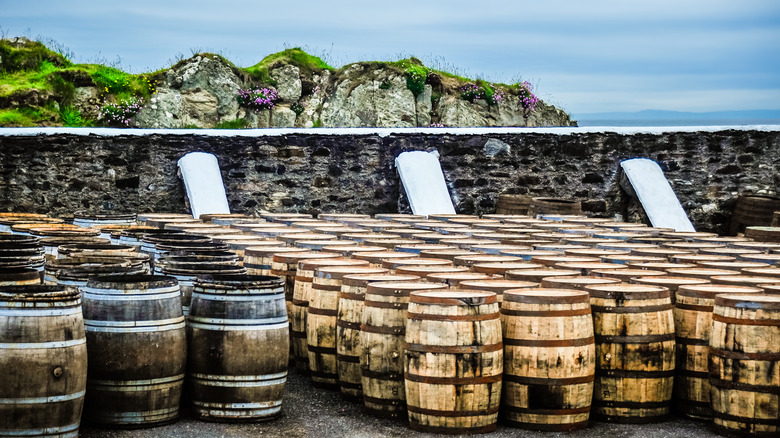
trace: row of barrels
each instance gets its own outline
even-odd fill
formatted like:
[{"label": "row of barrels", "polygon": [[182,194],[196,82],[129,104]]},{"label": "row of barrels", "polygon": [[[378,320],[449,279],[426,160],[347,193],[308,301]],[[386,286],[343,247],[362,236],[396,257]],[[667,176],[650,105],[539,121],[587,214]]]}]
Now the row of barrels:
[{"label": "row of barrels", "polygon": [[[311,278],[311,282],[310,289],[308,293],[312,294],[312,291],[315,291],[322,296],[323,292],[328,292],[328,287],[319,287],[322,286],[330,286],[330,292],[335,292],[335,285],[331,278],[329,283],[328,279],[323,277],[319,282],[319,286],[315,289],[314,283],[316,279],[323,275],[320,271],[319,273],[316,271],[326,268],[326,266],[322,264],[319,268],[314,265],[306,267],[310,269],[303,269],[300,266],[298,269],[302,269],[304,276],[303,274],[301,279],[307,279]],[[378,269],[379,267],[377,261],[381,261],[382,264],[388,260],[382,260],[382,257],[388,257],[387,251],[384,256],[374,255],[372,257],[368,251],[363,254],[367,254],[363,258],[367,260],[363,260],[357,257],[362,251],[358,251],[355,249],[359,246],[363,249],[366,249],[366,245],[357,245],[352,244],[347,246],[347,241],[343,241],[343,248],[340,250],[346,253],[351,253],[358,260],[365,262],[369,262],[371,264],[376,265],[369,268],[370,269]],[[319,352],[315,351],[313,356],[315,358],[315,362],[319,364],[326,364],[329,357],[328,356],[331,352],[329,343],[327,346],[326,338],[321,345],[315,345],[315,349],[322,348]],[[333,321],[332,308],[332,304],[324,303],[324,302],[314,306],[315,309],[323,311],[318,314],[318,317],[323,317],[329,321]],[[257,266],[263,266],[266,262],[261,261],[252,263],[251,257],[252,259],[251,254],[255,253],[258,250],[246,250],[245,256],[250,253],[250,257],[245,257],[244,261],[246,266],[246,262],[250,262],[249,264]],[[445,274],[442,279],[444,284],[448,285],[456,283],[463,278],[458,278],[458,276],[454,276],[450,275],[448,279]],[[560,245],[556,248],[555,248],[555,244],[551,243],[547,242],[549,243],[543,244],[538,244],[538,248],[546,248],[550,249],[552,248],[560,250],[563,245]],[[529,236],[536,237],[543,234],[553,234],[544,232],[547,231],[553,230],[553,228],[545,229],[543,228],[536,231],[538,232]],[[515,272],[515,275],[521,275],[516,273],[521,272],[529,269],[522,269],[519,267],[515,270],[503,270],[505,275],[509,276],[510,272]],[[555,237],[562,237],[559,235],[565,235],[566,233],[560,232],[566,229],[562,224],[558,224],[556,229],[554,231],[558,232],[559,236]],[[522,236],[525,238],[521,239],[519,235],[515,235],[515,240],[521,240],[527,244],[532,242],[532,239],[529,239],[528,236]],[[380,234],[379,233],[375,233],[370,237],[366,237],[365,241],[372,240],[371,237],[378,243],[383,240],[376,237]],[[538,275],[545,275],[549,276],[555,274],[555,269],[551,269],[547,268],[544,272]],[[315,297],[310,295],[310,297],[305,300],[311,307],[314,302]],[[538,257],[544,257],[538,253],[539,249],[535,249],[532,251],[538,251],[535,255],[536,259],[534,260],[532,257],[532,261],[543,261]],[[323,376],[323,381],[319,382],[326,385],[331,382],[326,379],[333,376],[330,372],[331,376]],[[288,235],[291,229],[287,229],[280,232],[277,236]],[[451,223],[449,229],[458,229],[462,231],[467,231],[463,228],[459,228],[455,226],[456,222],[452,224]],[[297,286],[297,272],[296,277],[292,284],[293,290],[292,292],[294,293]],[[554,262],[558,263],[559,262],[564,262],[561,260],[551,260],[547,259],[549,260],[544,260],[545,263]],[[315,335],[312,339],[316,342],[319,342],[320,338],[324,338],[320,336],[319,337]],[[535,277],[528,275],[521,278],[527,278],[529,279],[534,278],[538,278],[540,279],[545,277]],[[312,357],[311,352],[307,350],[306,352],[309,360]],[[624,248],[630,244],[624,242],[619,244]],[[453,233],[452,235],[444,235],[441,237],[453,237],[457,234]],[[473,248],[474,247],[480,246],[479,243],[474,243],[473,245],[469,245]],[[506,264],[511,263],[506,259],[498,259],[503,261]],[[547,225],[542,223],[536,222],[537,226]],[[365,266],[365,263],[353,263],[355,265],[361,265]],[[522,248],[517,248],[516,244],[513,250],[518,251]],[[310,331],[306,331],[307,342]],[[583,272],[574,272],[574,275],[579,275]],[[531,263],[524,263],[526,264],[525,268],[528,268]],[[323,326],[326,324],[319,324],[315,323],[314,326],[321,325],[319,326]],[[567,248],[567,250],[575,250],[578,248]],[[336,323],[338,323],[338,313],[335,319]],[[406,354],[402,352],[400,355],[403,358]],[[469,239],[461,239],[460,242],[464,242]],[[704,244],[699,243],[696,245],[703,246],[707,246]],[[430,287],[434,283],[429,283],[426,287]],[[400,249],[401,245],[395,245],[395,247]],[[337,294],[337,297],[343,292],[339,291]],[[325,249],[325,246],[320,245],[321,249]],[[453,256],[453,254],[452,253],[445,255],[448,256]],[[597,266],[597,268],[604,268],[603,264],[602,266]],[[394,228],[394,230],[401,230],[401,228]],[[401,269],[396,269],[396,272],[404,268],[401,266]],[[337,352],[336,358],[338,361],[339,357]],[[585,237],[579,240],[584,242]],[[319,242],[328,242],[324,239]],[[628,278],[629,272],[624,275]],[[771,259],[768,255],[763,257]],[[422,273],[424,271],[418,271],[415,273]],[[645,270],[645,273],[649,273],[651,271]],[[392,239],[390,238],[385,241],[392,241]],[[264,251],[271,248],[264,248],[263,251]],[[516,262],[517,258],[512,261],[512,262]],[[493,234],[494,237],[499,234],[495,233],[497,234]],[[526,246],[526,248],[531,248],[531,246]],[[471,267],[476,268],[476,264]],[[306,284],[306,280],[301,283]],[[365,298],[364,300],[364,306],[366,303]],[[300,240],[296,242],[301,242],[304,240]],[[442,257],[446,254],[440,254]],[[330,327],[330,323],[328,323],[327,326]],[[273,258],[277,258],[275,254]],[[621,260],[625,262],[629,260]],[[294,309],[294,305],[290,307]],[[578,249],[583,250],[583,247]],[[518,256],[521,253],[517,252]],[[414,266],[409,266],[410,269]],[[333,272],[328,275],[333,275]],[[315,249],[312,247],[308,249]],[[420,249],[418,247],[413,249]],[[350,259],[354,262],[356,260]],[[397,260],[396,263],[400,261],[401,260]],[[595,240],[600,238],[596,237]],[[554,266],[552,265],[545,265],[548,266]],[[311,365],[311,361],[306,361],[309,362]],[[305,234],[304,232],[299,234]],[[549,235],[544,237],[550,237]],[[456,238],[451,240],[457,240]],[[477,239],[471,239],[472,241]],[[452,251],[456,253],[458,251]],[[616,255],[613,252],[612,255]],[[289,263],[287,267],[289,269]],[[436,275],[435,273],[430,275]],[[361,329],[363,324],[361,323]],[[462,218],[465,219],[470,219],[468,218]],[[383,249],[384,247],[378,248]],[[414,262],[409,261],[413,264]],[[615,240],[620,240],[619,238]],[[349,242],[354,242],[353,240]],[[499,246],[498,244],[494,246]],[[464,250],[460,252],[465,252]],[[400,266],[395,266],[397,268]],[[346,267],[342,269],[347,269]],[[337,276],[342,274],[337,274]],[[299,301],[304,301],[303,299]],[[346,356],[345,354],[341,356]],[[537,248],[535,245],[534,248]],[[443,229],[443,225],[441,229]],[[427,237],[431,237],[430,235]],[[608,249],[605,251],[609,251]],[[404,325],[406,324],[404,321]],[[571,235],[568,236],[571,237]],[[484,261],[484,259],[481,260]],[[571,262],[571,260],[568,261]],[[317,312],[314,313],[317,314]],[[323,224],[318,224],[321,225]],[[373,224],[376,225],[378,224]],[[386,233],[389,234],[391,233]],[[488,233],[483,233],[486,234]],[[594,235],[596,234],[591,234]],[[393,236],[396,237],[398,236]],[[698,236],[701,237],[703,236]],[[398,242],[393,242],[396,243]],[[491,248],[494,249],[496,248]],[[586,268],[581,268],[584,269]],[[377,274],[379,273],[374,273]],[[342,286],[343,288],[343,283]],[[415,286],[418,287],[420,286]],[[326,295],[328,294],[323,294]],[[408,302],[407,305],[408,307]],[[338,305],[337,308],[338,310]]]},{"label": "row of barrels", "polygon": [[287,370],[288,331],[282,281],[278,277],[232,276],[201,278],[195,282],[191,314],[186,322],[182,312],[180,289],[176,278],[156,275],[121,275],[93,278],[79,288],[58,285],[0,286],[0,363],[7,374],[0,391],[0,432],[1,436],[77,436],[83,410],[83,418],[92,424],[114,427],[150,427],[169,423],[178,419],[185,378],[188,382],[188,399],[196,416],[204,419],[251,420],[272,418],[280,413]]}]

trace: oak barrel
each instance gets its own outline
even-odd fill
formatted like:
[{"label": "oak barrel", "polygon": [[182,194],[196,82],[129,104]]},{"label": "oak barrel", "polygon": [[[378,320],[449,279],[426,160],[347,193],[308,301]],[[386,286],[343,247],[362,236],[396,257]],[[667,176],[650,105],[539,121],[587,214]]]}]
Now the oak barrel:
[{"label": "oak barrel", "polygon": [[299,259],[296,270],[290,319],[292,350],[297,371],[308,374],[310,370],[310,364],[308,344],[308,309],[311,302],[313,277],[317,268],[329,266],[368,266],[368,262],[340,257],[328,257],[324,258]]},{"label": "oak barrel", "polygon": [[174,421],[178,418],[186,363],[186,342],[185,325],[181,307],[181,294],[177,280],[172,277],[145,275],[125,276],[94,277],[81,289],[83,296],[83,308],[89,363],[84,415],[86,421],[101,425],[124,427],[150,427]]},{"label": "oak barrel", "polygon": [[364,405],[367,411],[374,415],[388,417],[397,417],[405,414],[406,407],[403,374],[403,348],[406,312],[410,293],[417,290],[446,289],[447,285],[416,282],[379,282],[368,284],[366,288],[360,335],[360,365],[361,369]]},{"label": "oak barrel", "polygon": [[506,194],[499,194],[496,205],[496,214],[509,215],[524,215],[528,214],[528,210],[532,199],[532,197],[528,195]]},{"label": "oak barrel", "polygon": [[528,210],[528,215],[534,217],[541,214],[553,214],[574,215],[578,215],[582,214],[581,202],[577,200],[554,198],[534,197],[531,201]]},{"label": "oak barrel", "polygon": [[596,371],[592,415],[594,419],[610,422],[627,423],[650,423],[664,420],[670,414],[675,364],[675,335],[673,313],[669,290],[665,287],[621,284],[586,286],[586,290],[590,293],[593,316],[596,347]]},{"label": "oak barrel", "polygon": [[[378,282],[407,282],[420,280],[418,276],[382,273],[377,274],[344,274],[338,296],[338,309],[336,325],[336,350],[338,362],[338,380],[341,393],[348,399],[357,399],[362,402],[362,377],[360,365],[360,330],[364,305],[365,294],[368,284]],[[362,270],[379,271],[375,268],[362,268]]]},{"label": "oak barrel", "polygon": [[774,196],[764,195],[744,194],[738,196],[733,214],[731,218],[730,231],[731,236],[745,231],[746,226],[771,226],[773,217],[774,211],[780,210],[780,198]]},{"label": "oak barrel", "polygon": [[719,294],[746,293],[750,294],[761,293],[761,289],[751,287],[703,284],[699,285],[681,285],[677,290],[677,299],[674,306],[674,312],[676,336],[676,370],[674,392],[674,403],[677,411],[691,418],[706,420],[712,419],[712,411],[710,405],[710,389],[708,371],[708,348],[712,323],[712,315],[715,297]]},{"label": "oak barrel", "polygon": [[727,294],[715,297],[709,346],[709,376],[711,388],[711,403],[716,431],[728,435],[771,437],[780,436],[780,296],[770,295]]},{"label": "oak barrel", "polygon": [[552,289],[518,290],[505,290],[501,313],[502,328],[504,339],[504,376],[501,417],[504,422],[514,426],[535,430],[558,431],[569,431],[586,427],[588,423],[595,376],[595,349],[593,325],[588,292],[566,289]]},{"label": "oak barrel", "polygon": [[339,378],[339,362],[353,360],[355,365],[359,368],[359,356],[350,356],[338,357],[337,352],[337,325],[340,294],[344,277],[351,274],[386,274],[389,270],[382,268],[369,267],[365,266],[325,266],[315,269],[311,289],[311,297],[308,308],[306,328],[308,349],[309,367],[313,383],[317,386],[341,390],[342,394],[359,399],[361,392],[360,383],[340,383]]},{"label": "oak barrel", "polygon": [[194,283],[191,310],[187,321],[188,343],[188,382],[194,414],[200,419],[216,421],[255,421],[273,418],[281,412],[282,400],[287,373],[289,346],[288,322],[284,296],[283,279],[274,276],[216,275],[197,279]]},{"label": "oak barrel", "polygon": [[404,342],[404,380],[409,422],[413,430],[444,433],[480,433],[493,431],[496,427],[501,396],[503,365],[503,348],[499,307],[495,293],[488,292],[448,290],[444,291],[419,291],[410,293]]},{"label": "oak barrel", "polygon": [[87,352],[80,293],[76,290],[50,285],[10,286],[0,287],[0,368],[3,372],[0,394],[0,436],[30,436],[77,437],[79,428],[87,380]]}]

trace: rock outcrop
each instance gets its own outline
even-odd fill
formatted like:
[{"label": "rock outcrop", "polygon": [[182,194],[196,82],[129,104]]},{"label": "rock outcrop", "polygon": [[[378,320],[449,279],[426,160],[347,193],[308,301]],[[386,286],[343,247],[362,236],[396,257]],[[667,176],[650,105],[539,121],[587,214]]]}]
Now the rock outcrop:
[{"label": "rock outcrop", "polygon": [[[389,63],[359,63],[349,64],[339,69],[308,72],[283,60],[267,66],[272,84],[259,84],[256,79],[231,66],[222,58],[212,55],[196,55],[165,72],[164,81],[158,84],[157,92],[135,118],[135,126],[150,128],[179,128],[188,127],[211,128],[225,122],[242,120],[247,128],[283,127],[419,127],[440,126],[464,127],[479,126],[569,126],[574,123],[565,112],[542,102],[526,117],[518,96],[507,94],[500,103],[489,105],[484,98],[470,102],[461,97],[457,82],[426,84],[417,96],[408,88],[405,71]],[[274,108],[256,111],[238,107],[236,99],[238,89],[261,86],[275,89],[279,97]]]}]

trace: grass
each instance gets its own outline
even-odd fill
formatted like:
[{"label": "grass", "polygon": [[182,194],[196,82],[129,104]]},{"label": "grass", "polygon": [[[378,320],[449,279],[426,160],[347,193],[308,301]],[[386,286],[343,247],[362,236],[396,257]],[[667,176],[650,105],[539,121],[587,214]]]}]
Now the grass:
[{"label": "grass", "polygon": [[214,129],[243,129],[247,127],[248,123],[245,119],[232,119],[234,120],[229,120],[217,123],[214,127]]},{"label": "grass", "polygon": [[72,107],[67,106],[61,108],[59,114],[62,121],[63,126],[70,127],[80,127],[93,126],[93,123],[89,120],[83,117],[80,112],[76,109]]},{"label": "grass", "polygon": [[271,66],[280,63],[297,66],[304,76],[308,76],[319,71],[326,70],[335,70],[320,58],[309,54],[298,48],[291,48],[267,56],[258,63],[248,68],[241,69],[263,84],[272,85],[276,85],[276,83],[271,77],[269,71]]},{"label": "grass", "polygon": [[45,122],[49,121],[54,115],[52,111],[42,108],[35,108],[21,107],[23,108],[3,109],[0,110],[0,127],[29,127],[40,126]]}]

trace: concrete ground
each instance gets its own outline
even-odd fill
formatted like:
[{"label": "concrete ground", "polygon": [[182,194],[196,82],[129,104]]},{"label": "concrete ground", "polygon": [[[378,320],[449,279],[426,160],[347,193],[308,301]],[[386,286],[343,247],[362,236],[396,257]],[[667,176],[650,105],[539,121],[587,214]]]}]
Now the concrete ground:
[{"label": "concrete ground", "polygon": [[[132,430],[100,429],[83,424],[80,431],[83,438],[138,438],[179,437],[207,438],[218,437],[255,437],[276,438],[303,437],[332,438],[353,437],[358,438],[381,437],[432,437],[437,435],[414,432],[401,420],[378,419],[363,412],[362,405],[344,400],[337,391],[314,388],[307,377],[291,371],[289,376],[283,403],[283,414],[281,418],[261,423],[235,424],[215,423],[197,421],[186,409],[179,421],[173,424],[149,429]],[[662,423],[646,425],[627,425],[593,422],[587,429],[570,433],[535,432],[499,425],[497,431],[482,435],[487,438],[522,437],[542,437],[547,438],[576,436],[580,438],[694,438],[718,437],[707,423],[674,417],[670,420]]]}]

